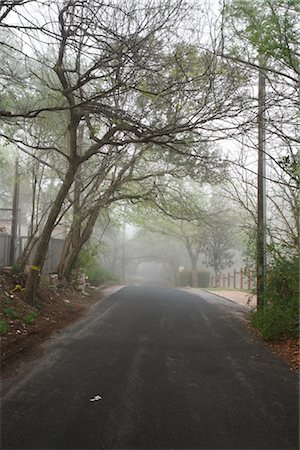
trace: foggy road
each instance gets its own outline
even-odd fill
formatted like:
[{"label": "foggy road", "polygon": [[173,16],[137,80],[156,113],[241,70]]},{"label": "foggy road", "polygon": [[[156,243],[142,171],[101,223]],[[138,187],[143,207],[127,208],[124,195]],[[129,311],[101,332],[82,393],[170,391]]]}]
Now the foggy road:
[{"label": "foggy road", "polygon": [[204,292],[199,297],[184,291],[161,287],[134,286],[124,288],[92,307],[88,315],[59,336],[48,346],[47,355],[37,362],[32,372],[22,373],[15,379],[4,382],[1,424],[1,449],[99,449],[103,448],[138,449],[294,449],[298,448],[297,376],[245,327],[245,309],[228,301]]}]

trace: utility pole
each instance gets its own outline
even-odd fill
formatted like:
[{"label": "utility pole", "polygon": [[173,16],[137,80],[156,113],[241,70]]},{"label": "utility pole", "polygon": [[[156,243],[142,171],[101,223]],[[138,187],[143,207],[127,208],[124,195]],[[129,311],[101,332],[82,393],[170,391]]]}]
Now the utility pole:
[{"label": "utility pole", "polygon": [[266,79],[263,67],[265,64],[265,58],[260,55],[259,63],[260,67],[259,71],[258,94],[258,168],[257,191],[257,309],[264,309],[266,305],[265,303],[266,285],[266,150],[265,121],[266,99]]},{"label": "utility pole", "polygon": [[9,263],[11,267],[15,262],[16,257],[17,237],[18,232],[19,212],[19,195],[20,189],[19,166],[19,161],[17,157],[15,163],[14,187],[13,197],[12,212],[11,236],[10,247],[10,254]]}]

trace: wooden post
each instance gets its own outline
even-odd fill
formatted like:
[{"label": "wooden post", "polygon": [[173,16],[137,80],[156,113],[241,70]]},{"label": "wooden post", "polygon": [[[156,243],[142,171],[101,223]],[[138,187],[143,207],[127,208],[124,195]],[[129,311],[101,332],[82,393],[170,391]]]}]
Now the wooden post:
[{"label": "wooden post", "polygon": [[243,287],[243,269],[240,269],[240,288],[242,291]]},{"label": "wooden post", "polygon": [[266,99],[266,78],[264,68],[266,61],[266,57],[260,53],[259,62],[260,69],[259,67],[258,112],[258,167],[257,190],[257,309],[265,309],[266,277],[266,158],[265,121]]},{"label": "wooden post", "polygon": [[248,268],[247,277],[248,275],[248,290],[252,289],[251,288],[251,272]]},{"label": "wooden post", "polygon": [[236,289],[236,269],[234,269],[234,276],[233,274],[234,278],[234,289]]},{"label": "wooden post", "polygon": [[230,287],[230,273],[228,273],[228,287]]}]

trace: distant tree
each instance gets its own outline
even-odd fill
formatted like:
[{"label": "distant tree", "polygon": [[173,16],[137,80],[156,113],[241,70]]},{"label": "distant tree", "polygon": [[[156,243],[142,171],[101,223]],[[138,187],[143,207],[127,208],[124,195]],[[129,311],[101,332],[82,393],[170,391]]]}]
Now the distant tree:
[{"label": "distant tree", "polygon": [[204,240],[203,251],[205,257],[204,262],[207,266],[213,268],[216,279],[220,277],[221,271],[230,266],[234,263],[234,255],[233,250],[238,246],[237,237],[235,231],[235,224],[232,220],[228,220],[228,216],[231,212],[226,209],[222,211],[221,207],[217,212],[209,227],[206,231],[206,235]]},{"label": "distant tree", "polygon": [[208,220],[208,213],[204,208],[203,194],[194,182],[190,181],[169,180],[168,185],[160,186],[158,195],[152,203],[142,205],[136,214],[135,222],[143,229],[147,231],[177,242],[184,248],[189,259],[192,272],[192,285],[196,287],[198,284],[198,263],[200,254],[204,246],[205,225]]}]

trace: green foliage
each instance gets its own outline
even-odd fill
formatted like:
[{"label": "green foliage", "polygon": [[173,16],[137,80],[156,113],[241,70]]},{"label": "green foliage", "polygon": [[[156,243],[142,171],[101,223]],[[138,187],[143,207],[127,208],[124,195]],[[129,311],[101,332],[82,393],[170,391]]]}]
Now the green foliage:
[{"label": "green foliage", "polygon": [[34,311],[27,313],[23,318],[23,319],[27,324],[32,325],[35,321],[38,316],[38,315],[39,314]]},{"label": "green foliage", "polygon": [[87,272],[88,280],[92,285],[96,285],[97,286],[109,281],[117,281],[117,279],[114,275],[102,268],[98,265],[95,265],[88,268]]},{"label": "green foliage", "polygon": [[231,0],[227,5],[226,9],[227,17],[232,19],[234,23],[234,29],[238,36],[246,38],[258,51],[258,53],[267,55],[297,70],[299,64],[296,52],[299,39],[299,1],[281,0],[272,0],[272,2],[265,0]]},{"label": "green foliage", "polygon": [[89,245],[89,246],[81,250],[76,266],[85,269],[88,280],[91,284],[96,285],[100,285],[106,282],[111,281],[117,281],[116,277],[108,271],[99,266],[97,259],[97,257],[99,250],[99,245]]},{"label": "green foliage", "polygon": [[[176,280],[176,285],[181,286],[192,286],[192,274],[191,270],[184,270],[178,274]],[[199,270],[198,273],[198,287],[205,288],[209,287],[210,279],[210,273],[204,270]]]},{"label": "green foliage", "polygon": [[79,256],[76,263],[76,267],[79,268],[85,269],[87,270],[93,266],[96,265],[96,257],[98,253],[98,245],[90,245],[87,247],[83,248],[80,252]]},{"label": "green foliage", "polygon": [[8,325],[6,321],[5,320],[1,320],[0,323],[0,335],[5,335],[7,333],[8,329]]},{"label": "green foliage", "polygon": [[7,307],[5,311],[5,315],[11,319],[15,319],[19,318],[19,313],[12,307]]},{"label": "green foliage", "polygon": [[284,336],[289,336],[293,337],[298,335],[299,329],[299,258],[298,256],[291,259],[287,259],[282,257],[277,259],[272,266],[267,284],[266,297],[267,307],[263,310],[259,310],[251,313],[251,321],[253,325],[265,339]]}]

